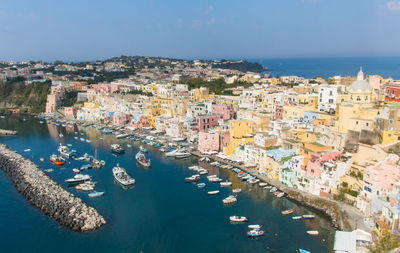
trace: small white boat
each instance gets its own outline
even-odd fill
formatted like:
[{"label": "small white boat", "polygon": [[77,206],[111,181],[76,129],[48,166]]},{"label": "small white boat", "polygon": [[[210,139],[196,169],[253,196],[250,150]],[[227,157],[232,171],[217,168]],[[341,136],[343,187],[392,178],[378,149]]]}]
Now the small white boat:
[{"label": "small white boat", "polygon": [[247,232],[247,235],[250,237],[256,237],[264,235],[264,231],[262,230],[256,229],[258,230],[251,230]]},{"label": "small white boat", "polygon": [[24,152],[30,152],[32,150],[30,149],[25,149]]},{"label": "small white boat", "polygon": [[239,193],[243,190],[240,188],[236,188],[231,190],[233,191],[231,192],[235,193]]},{"label": "small white boat", "polygon": [[257,224],[253,225],[248,225],[248,228],[251,230],[256,230],[261,229],[261,226]]},{"label": "small white boat", "polygon": [[205,188],[206,186],[206,184],[204,183],[198,183],[197,186],[199,188]]},{"label": "small white boat", "polygon": [[90,193],[87,195],[91,198],[99,197],[104,195],[106,193],[104,192],[99,192],[95,191]]},{"label": "small white boat", "polygon": [[319,233],[319,231],[314,230],[311,230],[307,231],[307,234],[312,235],[318,235]]},{"label": "small white boat", "polygon": [[185,182],[189,183],[194,182],[196,182],[200,180],[200,175],[193,175],[189,177],[187,177],[185,178]]},{"label": "small white boat", "polygon": [[275,196],[279,197],[277,198],[281,198],[286,194],[284,192],[281,192]]},{"label": "small white boat", "polygon": [[40,161],[43,162],[44,160],[43,156],[42,158],[41,156]]},{"label": "small white boat", "polygon": [[222,187],[231,186],[232,184],[232,182],[228,181],[224,181],[226,182],[220,182],[220,186]]},{"label": "small white boat", "polygon": [[75,168],[72,169],[73,173],[78,174],[80,173],[80,170]]},{"label": "small white boat", "polygon": [[243,216],[230,216],[230,221],[233,222],[246,222],[247,220],[247,218]]},{"label": "small white boat", "polygon": [[263,182],[259,182],[259,186],[262,187],[264,187],[268,185],[268,183]]},{"label": "small white boat", "polygon": [[79,184],[84,182],[90,180],[90,176],[88,175],[79,174],[77,175],[76,175],[72,178],[65,180],[67,183],[74,184]]},{"label": "small white boat", "polygon": [[223,201],[223,204],[231,204],[237,202],[237,198],[235,196],[231,195],[229,196],[221,201]]},{"label": "small white boat", "polygon": [[210,182],[217,183],[222,182],[222,179],[218,177],[212,177],[214,178],[209,178],[208,181]]},{"label": "small white boat", "polygon": [[250,179],[247,181],[251,184],[255,184],[259,182],[261,180],[253,178],[251,179]]},{"label": "small white boat", "polygon": [[283,215],[287,215],[292,213],[295,211],[292,209],[287,209],[289,210],[285,210],[280,213]]},{"label": "small white boat", "polygon": [[54,171],[54,169],[45,169],[44,171],[48,173],[50,173]]},{"label": "small white boat", "polygon": [[59,137],[63,137],[63,133],[62,135],[60,132]]},{"label": "small white boat", "polygon": [[214,190],[216,191],[208,191],[208,195],[214,195],[219,194],[220,191],[218,190]]},{"label": "small white boat", "polygon": [[294,220],[298,220],[302,219],[302,216],[293,216],[292,219]]}]

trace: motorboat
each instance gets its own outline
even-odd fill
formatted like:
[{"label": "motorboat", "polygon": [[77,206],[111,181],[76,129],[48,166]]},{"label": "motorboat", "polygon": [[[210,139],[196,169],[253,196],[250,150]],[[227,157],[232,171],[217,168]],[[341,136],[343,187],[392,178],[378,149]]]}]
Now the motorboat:
[{"label": "motorboat", "polygon": [[96,159],[93,159],[92,164],[91,162],[91,167],[95,169],[99,169],[105,166],[105,161],[103,160],[100,161]]},{"label": "motorboat", "polygon": [[236,188],[231,190],[233,191],[231,192],[235,193],[239,193],[243,190],[240,188]]},{"label": "motorboat", "polygon": [[54,171],[54,169],[45,169],[44,171],[48,173],[50,173]]},{"label": "motorboat", "polygon": [[61,166],[65,164],[66,163],[65,159],[60,156],[58,156],[54,154],[50,156],[50,161],[54,164],[58,166]]},{"label": "motorboat", "polygon": [[235,196],[231,195],[229,196],[221,201],[223,201],[223,204],[231,204],[237,202],[237,198]]},{"label": "motorboat", "polygon": [[259,186],[262,187],[264,187],[268,185],[268,183],[263,182],[259,182]]},{"label": "motorboat", "polygon": [[71,150],[67,147],[69,146],[65,146],[60,143],[60,144],[58,148],[59,153],[63,156],[66,157],[70,158],[71,157],[75,156],[76,152],[75,150]]},{"label": "motorboat", "polygon": [[302,216],[293,216],[292,219],[294,220],[298,220],[302,219]]},{"label": "motorboat", "polygon": [[247,235],[250,237],[255,237],[262,236],[264,235],[264,231],[262,230],[251,230],[247,232]]},{"label": "motorboat", "polygon": [[299,252],[302,253],[310,253],[312,252],[299,248]]},{"label": "motorboat", "polygon": [[202,168],[198,170],[198,173],[201,175],[205,175],[209,173],[208,170],[207,170],[203,168]]},{"label": "motorboat", "polygon": [[121,139],[129,136],[129,134],[120,134],[116,135],[117,140],[118,139]]},{"label": "motorboat", "polygon": [[243,216],[230,216],[230,221],[233,222],[246,222],[247,220],[247,218]]},{"label": "motorboat", "polygon": [[78,184],[82,183],[91,179],[89,175],[77,174],[79,175],[76,175],[72,178],[65,180],[67,183],[72,184]]},{"label": "motorboat", "polygon": [[261,229],[261,226],[257,224],[253,225],[248,225],[248,228],[251,230],[257,230]]},{"label": "motorboat", "polygon": [[89,139],[84,140],[88,143],[91,143],[91,140]]},{"label": "motorboat", "polygon": [[85,142],[86,140],[86,139],[82,137],[78,139],[81,139],[79,140]]},{"label": "motorboat", "polygon": [[220,182],[220,186],[222,187],[231,186],[232,184],[232,182],[228,181],[224,181],[226,182]]},{"label": "motorboat", "polygon": [[318,235],[319,233],[319,231],[314,230],[311,230],[307,231],[307,234],[312,235]]},{"label": "motorboat", "polygon": [[259,182],[261,180],[254,178],[252,178],[247,181],[251,184],[255,184]]},{"label": "motorboat", "polygon": [[80,169],[80,171],[84,171],[92,168],[90,164],[84,164],[86,165],[82,165]]},{"label": "motorboat", "polygon": [[209,175],[207,176],[207,180],[211,181],[210,180],[210,179],[215,178],[217,178],[217,175],[213,174],[214,175]]},{"label": "motorboat", "polygon": [[278,198],[282,198],[285,194],[284,192],[280,192],[276,195]]},{"label": "motorboat", "polygon": [[90,193],[89,192],[88,197],[93,198],[102,196],[106,193],[104,192],[99,192],[95,191]]},{"label": "motorboat", "polygon": [[292,209],[287,209],[289,210],[285,210],[280,213],[283,215],[287,215],[292,213],[295,211]]},{"label": "motorboat", "polygon": [[185,178],[185,182],[189,183],[192,182],[196,182],[200,180],[200,175],[193,175],[189,177],[187,177]]},{"label": "motorboat", "polygon": [[184,158],[190,157],[191,155],[192,154],[186,151],[181,151],[179,152],[175,155],[175,158],[179,159]]},{"label": "motorboat", "polygon": [[206,186],[206,184],[204,183],[198,183],[197,186],[199,188],[205,188]]},{"label": "motorboat", "polygon": [[197,171],[201,168],[199,166],[195,165],[191,166],[188,167],[189,170]]},{"label": "motorboat", "polygon": [[73,173],[78,174],[80,173],[80,170],[75,168],[72,169]]},{"label": "motorboat", "polygon": [[117,154],[123,154],[125,151],[122,147],[121,145],[117,144],[112,144],[111,147],[111,152]]},{"label": "motorboat", "polygon": [[316,217],[313,215],[302,215],[303,219],[313,219]]},{"label": "motorboat", "polygon": [[218,190],[214,190],[216,191],[208,191],[208,195],[214,195],[219,194],[220,191]]},{"label": "motorboat", "polygon": [[142,146],[139,147],[140,152],[145,153],[149,152],[148,151],[147,149]]},{"label": "motorboat", "polygon": [[39,160],[42,162],[44,162],[44,158],[42,156]]},{"label": "motorboat", "polygon": [[222,182],[222,179],[218,177],[212,177],[214,178],[209,178],[208,181],[213,183],[217,183]]},{"label": "motorboat", "polygon": [[140,151],[136,154],[135,158],[137,162],[141,165],[145,167],[150,167],[151,165],[151,160],[146,158],[146,156]]},{"label": "motorboat", "polygon": [[278,189],[275,187],[274,187],[270,189],[270,192],[273,193],[277,191]]},{"label": "motorboat", "polygon": [[130,186],[134,184],[135,183],[135,179],[129,176],[126,172],[124,168],[118,166],[120,165],[118,163],[117,166],[112,169],[113,175],[116,181],[120,183],[121,185],[126,186]]},{"label": "motorboat", "polygon": [[24,152],[30,152],[32,150],[30,149],[25,149]]}]

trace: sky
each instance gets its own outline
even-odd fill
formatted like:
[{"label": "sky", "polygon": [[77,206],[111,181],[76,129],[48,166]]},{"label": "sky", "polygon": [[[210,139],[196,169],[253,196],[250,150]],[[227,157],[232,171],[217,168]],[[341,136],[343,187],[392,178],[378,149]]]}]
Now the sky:
[{"label": "sky", "polygon": [[185,0],[67,0],[1,0],[0,9],[0,60],[53,60],[78,61],[104,59],[115,56],[126,55],[156,56],[191,59],[221,59],[313,57],[382,56],[400,56],[400,1],[384,0],[212,0],[195,1]]}]

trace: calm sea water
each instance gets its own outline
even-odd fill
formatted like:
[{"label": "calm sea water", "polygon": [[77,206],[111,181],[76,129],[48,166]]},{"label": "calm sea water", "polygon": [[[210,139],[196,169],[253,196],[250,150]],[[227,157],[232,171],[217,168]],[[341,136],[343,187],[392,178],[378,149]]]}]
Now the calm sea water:
[{"label": "calm sea water", "polygon": [[385,78],[392,77],[395,79],[400,79],[400,57],[352,57],[350,58],[297,58],[275,59],[253,59],[249,61],[257,62],[272,70],[267,72],[274,76],[294,75],[308,78],[312,78],[316,76],[323,76],[325,79],[336,75],[347,76],[356,76],[361,66],[365,74],[372,75],[380,75]]},{"label": "calm sea water", "polygon": [[[18,136],[0,137],[0,141],[36,163],[43,169],[54,168],[54,172],[50,174],[53,179],[81,198],[105,217],[107,224],[97,231],[85,233],[77,233],[60,226],[26,201],[15,189],[9,178],[4,172],[0,171],[0,252],[175,252],[295,252],[299,247],[315,252],[329,252],[332,247],[334,231],[327,220],[318,214],[316,219],[308,221],[293,221],[290,216],[281,216],[280,212],[285,209],[295,208],[295,215],[314,213],[308,209],[296,205],[284,198],[278,199],[267,191],[257,186],[250,186],[238,179],[232,171],[214,169],[210,171],[233,182],[234,187],[241,187],[243,191],[238,198],[238,203],[233,206],[223,206],[222,199],[229,195],[230,188],[221,188],[216,184],[207,183],[206,189],[199,189],[193,184],[184,183],[184,177],[192,174],[186,167],[198,163],[197,157],[181,160],[167,159],[161,152],[150,148],[150,155],[153,165],[151,169],[144,170],[136,164],[133,156],[138,150],[139,143],[132,143],[132,148],[127,148],[126,154],[119,156],[112,155],[109,150],[109,145],[117,141],[113,136],[104,136],[104,140],[100,141],[101,133],[92,128],[70,129],[68,134],[65,128],[49,124],[39,124],[37,119],[30,118],[26,121],[16,117],[0,119],[0,128],[18,130]],[[79,168],[85,162],[72,160],[64,167],[58,168],[49,162],[49,155],[55,152],[60,142],[72,144],[79,156],[86,152],[106,161],[106,166],[99,170],[90,170],[84,173],[92,176],[97,183],[96,187],[97,191],[106,191],[106,196],[90,200],[86,193],[76,192],[74,188],[67,188],[64,180],[73,176],[72,168]],[[261,224],[267,233],[259,239],[251,239],[246,236],[246,224],[230,224],[229,216],[234,214],[247,216],[250,224]],[[136,181],[135,187],[126,191],[113,181],[111,168],[119,162]],[[94,142],[88,143],[73,139],[75,130],[84,133],[86,138],[90,138]],[[321,236],[311,236],[306,234],[306,230],[320,230]],[[221,189],[220,195],[208,196],[207,191]],[[22,151],[31,147],[31,153]],[[58,133],[63,133],[64,137],[60,138]],[[45,158],[45,162],[40,162],[41,157]],[[128,141],[120,141],[124,146]]]}]

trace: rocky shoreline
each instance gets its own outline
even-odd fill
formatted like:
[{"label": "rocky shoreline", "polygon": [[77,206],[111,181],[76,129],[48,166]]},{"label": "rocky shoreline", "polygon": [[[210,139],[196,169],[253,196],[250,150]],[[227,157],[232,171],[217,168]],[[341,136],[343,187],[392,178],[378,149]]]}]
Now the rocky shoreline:
[{"label": "rocky shoreline", "polygon": [[56,220],[59,224],[75,231],[85,231],[96,230],[106,223],[103,217],[93,208],[88,206],[80,199],[65,190],[41,170],[31,161],[23,157],[10,149],[5,145],[0,145],[0,167],[4,172],[8,174],[13,182],[16,189],[20,193],[33,205],[40,209],[43,213]]},{"label": "rocky shoreline", "polygon": [[15,135],[18,133],[16,131],[1,129],[0,130],[0,135]]}]

